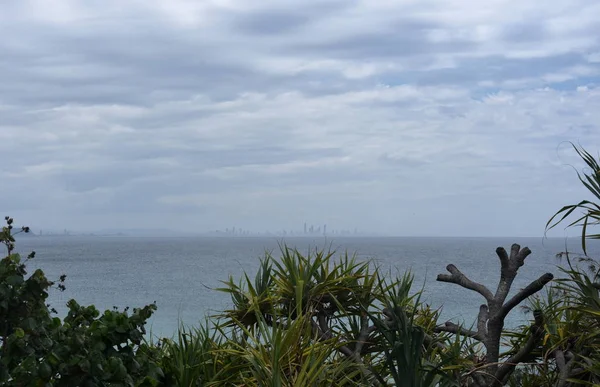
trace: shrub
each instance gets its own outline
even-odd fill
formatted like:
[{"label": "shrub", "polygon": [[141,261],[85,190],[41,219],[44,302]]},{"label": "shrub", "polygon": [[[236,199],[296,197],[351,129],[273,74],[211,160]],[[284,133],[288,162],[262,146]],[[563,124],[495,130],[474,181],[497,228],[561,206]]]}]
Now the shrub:
[{"label": "shrub", "polygon": [[[14,253],[15,243],[12,218],[6,217],[6,223],[0,235],[0,242],[7,248],[7,256],[0,261],[0,384],[8,386],[97,386],[110,384],[116,386],[158,385],[163,372],[157,364],[158,349],[144,344],[145,324],[156,308],[154,304],[135,310],[131,314],[127,311],[108,310],[101,314],[94,306],[82,307],[74,299],[68,302],[69,311],[64,320],[52,316],[52,311],[46,303],[49,289],[56,284],[48,280],[40,268],[28,277],[25,263],[36,256],[33,252],[23,261],[19,255]],[[65,277],[62,276],[56,287],[63,291]],[[19,232],[29,232],[28,227],[22,227]]]}]

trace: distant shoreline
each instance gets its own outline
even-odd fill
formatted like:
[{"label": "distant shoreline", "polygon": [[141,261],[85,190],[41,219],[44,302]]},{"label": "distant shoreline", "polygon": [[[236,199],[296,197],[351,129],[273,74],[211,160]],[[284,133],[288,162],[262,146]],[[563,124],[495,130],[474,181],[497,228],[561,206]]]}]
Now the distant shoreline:
[{"label": "distant shoreline", "polygon": [[[575,240],[580,239],[576,236],[563,237],[525,236],[417,236],[395,235],[356,235],[352,234],[346,235],[302,235],[264,234],[237,235],[213,233],[197,234],[171,234],[167,235],[159,234],[128,234],[124,233],[106,234],[87,233],[69,234],[45,234],[41,235],[32,233],[15,235],[16,238],[63,238],[67,239],[72,238],[183,238],[187,239],[202,238],[246,239],[268,238],[291,239],[358,239],[362,238],[377,239],[513,239],[517,240],[522,239],[537,239],[562,240]],[[594,243],[593,240],[588,243]]]}]

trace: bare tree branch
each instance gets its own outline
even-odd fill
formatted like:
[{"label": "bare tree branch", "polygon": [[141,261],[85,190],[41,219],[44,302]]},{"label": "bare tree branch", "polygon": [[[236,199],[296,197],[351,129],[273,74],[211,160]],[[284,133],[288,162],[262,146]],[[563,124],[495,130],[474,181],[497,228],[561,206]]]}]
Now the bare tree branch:
[{"label": "bare tree branch", "polygon": [[483,374],[477,371],[473,373],[473,376],[475,380],[479,386],[485,386],[487,382],[486,375]]},{"label": "bare tree branch", "polygon": [[434,328],[434,332],[446,332],[456,334],[458,334],[475,339],[479,341],[483,341],[484,337],[479,334],[479,333],[472,330],[466,329],[454,323],[447,321],[444,326],[438,326]]},{"label": "bare tree branch", "polygon": [[542,339],[544,334],[543,323],[543,314],[538,310],[534,311],[535,322],[531,326],[531,333],[526,342],[517,352],[503,363],[498,369],[495,376],[496,380],[500,382],[502,386],[506,383],[508,378],[516,366],[524,360],[539,344]]},{"label": "bare tree branch", "polygon": [[554,357],[556,361],[557,367],[558,365],[559,370],[561,370],[565,369],[566,363],[564,353],[562,350],[558,349],[554,351]]},{"label": "bare tree branch", "polygon": [[329,335],[327,336],[331,336],[331,332],[329,327],[327,323],[327,319],[325,315],[323,314],[319,314],[317,317],[318,322],[320,330],[324,333]]},{"label": "bare tree branch", "polygon": [[500,317],[503,318],[515,307],[527,298],[540,290],[549,282],[554,278],[552,273],[546,273],[539,278],[531,283],[526,287],[520,291],[507,302],[503,305],[499,312]]},{"label": "bare tree branch", "polygon": [[[319,336],[319,340],[328,340],[333,338],[333,335],[331,333],[323,316],[323,320],[319,317],[319,324],[312,319],[310,319],[313,330],[317,332]],[[348,357],[352,358],[356,358],[353,351],[346,345],[338,347],[338,351]]]},{"label": "bare tree branch", "polygon": [[511,253],[509,259],[505,249],[501,247],[496,249],[496,252],[500,258],[501,262],[501,276],[494,299],[500,304],[504,302],[509,292],[513,282],[517,274],[519,267],[523,265],[526,257],[531,254],[531,250],[526,247],[522,249],[519,244],[513,244],[511,247]]},{"label": "bare tree branch", "polygon": [[556,387],[567,387],[569,383],[568,379],[576,375],[579,370],[574,368],[575,364],[575,356],[570,352],[566,353],[559,349],[556,349],[553,354],[556,361],[557,366],[559,370],[558,381]]},{"label": "bare tree branch", "polygon": [[447,271],[451,273],[450,275],[446,274],[439,274],[437,277],[437,281],[444,282],[454,283],[459,285],[467,289],[474,290],[480,294],[489,302],[493,302],[493,296],[490,290],[482,284],[475,282],[466,277],[455,265],[451,264],[446,267]]},{"label": "bare tree branch", "polygon": [[377,329],[377,326],[373,325],[374,326],[370,326],[368,329],[368,333],[369,335],[376,331],[377,331],[378,327]]},{"label": "bare tree branch", "polygon": [[511,249],[510,260],[511,262],[514,261],[515,257],[516,257],[520,250],[520,245],[515,243],[511,245]]},{"label": "bare tree branch", "polygon": [[532,325],[532,335],[518,352],[506,362],[500,362],[500,344],[506,316],[515,307],[527,298],[540,290],[553,279],[552,274],[547,273],[520,291],[507,302],[505,302],[518,272],[519,268],[524,265],[525,259],[531,254],[531,250],[525,246],[522,250],[520,244],[513,244],[509,253],[502,247],[497,247],[496,252],[501,264],[501,275],[494,295],[485,285],[472,281],[453,265],[448,265],[446,269],[450,274],[438,274],[437,281],[453,283],[481,294],[486,300],[486,305],[481,305],[477,319],[477,331],[463,329],[457,325],[449,322],[442,326],[434,328],[436,332],[447,332],[473,338],[482,342],[486,351],[483,370],[477,373],[472,373],[473,381],[477,387],[499,387],[512,373],[516,365],[534,349],[539,337],[538,331],[542,329],[536,324]]},{"label": "bare tree branch", "polygon": [[430,335],[425,333],[424,336],[424,344],[427,346],[436,345],[434,346],[440,349],[443,350],[447,349],[446,345],[445,345],[441,342],[436,340]]},{"label": "bare tree branch", "polygon": [[511,247],[511,259],[510,257],[511,263],[512,263],[515,270],[524,265],[524,260],[531,254],[531,250],[527,247],[521,249],[519,245],[514,243]]},{"label": "bare tree branch", "polygon": [[478,316],[477,327],[478,335],[483,338],[482,339],[486,337],[488,332],[487,329],[487,322],[489,318],[488,307],[487,305],[482,305],[481,304],[480,309]]},{"label": "bare tree branch", "polygon": [[567,368],[564,354],[562,350],[558,350],[554,351],[554,356],[556,363],[557,366],[559,370],[559,379],[557,385],[557,387],[564,387],[569,373]]},{"label": "bare tree branch", "polygon": [[[373,378],[373,372],[369,366],[365,365],[360,355],[351,350],[348,346],[344,345],[337,348],[339,352],[352,359],[359,365],[362,374],[369,379],[373,379],[374,385],[381,385],[378,381]],[[310,320],[312,328],[319,333],[319,338],[322,340],[327,340],[333,338],[324,315],[318,315],[318,323],[311,318]]]},{"label": "bare tree branch", "polygon": [[361,315],[361,328],[354,351],[354,353],[360,355],[365,344],[371,332],[370,331],[368,323],[368,318],[366,314]]},{"label": "bare tree branch", "polygon": [[498,247],[496,250],[496,254],[497,254],[501,262],[501,267],[503,272],[509,268],[509,266],[510,262],[509,257],[506,251],[503,247]]}]

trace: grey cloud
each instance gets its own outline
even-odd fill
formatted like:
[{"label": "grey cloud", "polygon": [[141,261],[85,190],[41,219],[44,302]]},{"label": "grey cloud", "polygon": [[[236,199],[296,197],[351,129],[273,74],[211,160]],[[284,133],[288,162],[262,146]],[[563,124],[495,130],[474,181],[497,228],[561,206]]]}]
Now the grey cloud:
[{"label": "grey cloud", "polygon": [[333,41],[326,41],[321,43],[290,45],[291,52],[297,50],[308,56],[323,56],[331,58],[336,58],[360,60],[371,60],[400,58],[433,53],[441,54],[446,53],[465,52],[475,47],[474,43],[468,40],[439,43],[430,42],[426,33],[439,26],[431,23],[411,21],[399,21],[396,26],[383,29],[380,33],[367,33],[357,34]]},{"label": "grey cloud", "polygon": [[[58,172],[56,178],[63,184],[66,191],[80,193],[98,189],[113,188],[117,188],[136,179],[148,174],[148,168],[143,166],[143,164],[133,165],[130,163],[116,163],[112,165],[103,165],[87,169],[83,171],[66,170]],[[155,168],[149,173],[153,174],[159,174],[161,171]]]},{"label": "grey cloud", "polygon": [[[40,28],[24,32],[40,43],[24,53],[22,48],[17,52],[9,47],[3,46],[4,58],[11,58],[10,62],[5,60],[1,68],[2,90],[18,102],[29,103],[52,99],[58,103],[76,102],[81,103],[142,103],[151,101],[151,92],[164,90],[184,97],[209,90],[214,92],[231,90],[245,82],[252,84],[253,80],[258,81],[256,73],[246,66],[231,60],[226,61],[215,56],[218,48],[198,40],[186,39],[175,34],[154,29],[137,31],[133,26],[124,39],[122,35],[123,31],[113,31],[103,30],[96,34],[79,35],[70,30],[48,34],[48,30]],[[78,75],[63,69],[75,61]]]},{"label": "grey cloud", "polygon": [[[342,152],[336,148],[301,150],[272,147],[239,150],[167,149],[158,147],[151,150],[146,150],[122,145],[100,150],[97,155],[102,157],[84,169],[76,169],[78,160],[67,160],[66,169],[58,170],[52,174],[66,191],[80,193],[101,189],[119,190],[140,180],[149,180],[154,189],[146,192],[155,192],[157,187],[168,182],[164,181],[173,173],[173,168],[179,171],[174,175],[177,179],[169,178],[168,187],[176,187],[183,192],[195,193],[185,188],[192,186],[201,187],[203,192],[227,188],[213,177],[196,176],[208,171],[214,171],[218,175],[219,168],[224,168],[281,164],[302,160],[317,161],[324,157],[339,156]],[[238,183],[253,184],[254,174],[250,174],[247,178],[238,179]],[[42,155],[38,160],[48,159],[48,155]],[[178,178],[186,183],[177,184]]]},{"label": "grey cloud", "polygon": [[[462,60],[459,66],[452,68],[443,68],[435,70],[415,71],[406,71],[400,76],[392,71],[381,74],[380,78],[383,82],[391,84],[408,81],[423,85],[438,85],[442,84],[459,85],[470,85],[476,89],[478,83],[488,81],[497,82],[499,87],[505,80],[538,79],[540,84],[550,84],[554,82],[546,82],[540,77],[550,73],[566,71],[573,67],[583,63],[583,57],[579,54],[565,54],[542,58],[510,59],[499,56],[495,56],[473,59]],[[576,81],[581,83],[583,78],[578,76]]]},{"label": "grey cloud", "polygon": [[544,40],[549,36],[547,28],[543,22],[528,20],[527,22],[523,21],[507,25],[504,29],[502,36],[505,41],[517,43],[534,42]]},{"label": "grey cloud", "polygon": [[43,181],[23,181],[20,179],[10,177],[0,173],[0,178],[4,188],[0,196],[2,203],[2,208],[0,208],[6,216],[13,211],[23,212],[26,211],[38,211],[42,212],[46,209],[48,202],[44,200],[44,196],[39,194],[47,189],[47,183]]},{"label": "grey cloud", "polygon": [[317,22],[350,9],[358,3],[356,0],[319,0],[307,2],[300,7],[294,5],[286,8],[282,7],[275,7],[271,9],[262,7],[249,11],[243,11],[227,13],[221,15],[222,18],[232,24],[233,29],[245,34],[254,34],[259,36],[270,35],[284,35],[292,33]]},{"label": "grey cloud", "polygon": [[296,149],[266,144],[261,147],[244,147],[244,149],[206,149],[200,146],[194,150],[193,146],[184,148],[172,148],[157,146],[151,149],[144,149],[142,144],[134,145],[121,144],[120,146],[102,150],[102,154],[127,168],[131,167],[131,163],[143,172],[146,163],[151,165],[153,160],[169,159],[176,161],[181,168],[190,170],[203,171],[226,167],[238,167],[248,165],[263,165],[287,163],[300,160],[318,160],[325,157],[338,156],[343,154],[343,150],[336,148],[306,149]]},{"label": "grey cloud", "polygon": [[[186,99],[195,94],[209,94],[214,101],[233,99],[241,91],[258,90],[285,90],[291,88],[307,89],[320,93],[331,85],[318,86],[310,82],[319,78],[302,74],[291,76],[271,75],[259,70],[245,59],[258,55],[248,47],[233,45],[224,48],[230,53],[239,49],[239,54],[222,57],[220,47],[192,40],[163,37],[153,32],[134,36],[128,41],[115,36],[104,36],[74,37],[67,34],[61,37],[46,38],[41,30],[39,36],[40,41],[54,48],[46,54],[51,57],[56,54],[58,63],[50,65],[41,63],[35,47],[23,58],[14,58],[10,49],[2,48],[11,61],[0,66],[1,93],[10,97],[11,103],[24,104],[37,104],[52,101],[56,104],[76,103],[91,104],[114,103],[150,106],[165,99],[176,100]],[[76,61],[78,74],[69,73],[67,65],[71,61]],[[341,78],[336,74],[330,74],[334,77]],[[63,64],[61,57],[66,57]],[[44,72],[38,73],[42,67]]]},{"label": "grey cloud", "polygon": [[[331,80],[340,81],[340,74],[330,71],[316,71],[312,74],[276,75],[260,70],[253,64],[253,60],[275,54],[319,58],[335,58],[353,61],[405,60],[410,57],[414,66],[428,67],[435,57],[446,53],[459,54],[477,50],[477,45],[466,39],[434,44],[426,36],[426,32],[442,27],[439,23],[408,18],[386,24],[379,33],[355,31],[335,40],[324,38],[322,43],[304,43],[291,33],[284,44],[257,40],[254,47],[247,45],[245,39],[235,38],[234,30],[214,31],[226,37],[220,43],[203,30],[195,37],[156,21],[149,20],[133,22],[127,19],[126,27],[118,23],[93,23],[87,33],[77,33],[75,28],[53,29],[39,25],[29,28],[12,26],[11,33],[28,38],[29,45],[16,46],[5,43],[2,49],[5,54],[0,73],[1,91],[16,103],[41,103],[49,101],[56,103],[121,103],[150,105],[165,98],[184,99],[194,94],[209,93],[214,100],[234,98],[241,90],[280,90],[298,89],[317,94],[348,90],[361,85],[355,83],[334,87]],[[459,68],[430,71],[392,72],[377,78],[433,84],[441,82],[459,84],[464,82],[535,76],[551,63],[549,70],[581,62],[580,58],[520,61],[507,61],[500,58],[486,58],[469,62],[462,60]],[[303,19],[304,12],[287,10],[253,12],[240,19],[270,28],[267,19]],[[327,17],[334,11],[325,12],[319,17],[320,8],[316,7],[309,18]],[[507,31],[537,29],[523,22],[518,28],[510,27]],[[322,82],[324,74],[329,77],[329,82]],[[288,16],[271,17],[270,13]],[[325,84],[317,87],[315,80]],[[75,62],[74,71],[68,71]]]},{"label": "grey cloud", "polygon": [[404,155],[391,155],[388,153],[384,153],[379,158],[383,163],[391,165],[396,168],[414,168],[421,167],[427,164],[427,161],[422,159],[417,159]]},{"label": "grey cloud", "polygon": [[278,34],[290,32],[299,28],[307,24],[310,20],[309,16],[292,12],[272,11],[264,11],[241,15],[234,18],[236,27],[242,32],[260,35]]},{"label": "grey cloud", "polygon": [[[88,19],[49,21],[23,13],[0,22],[0,33],[9,38],[0,41],[0,148],[8,161],[0,169],[0,180],[14,189],[0,191],[0,200],[19,212],[45,221],[60,212],[71,228],[103,227],[115,223],[154,227],[167,220],[210,229],[242,219],[250,226],[278,228],[296,224],[305,217],[335,219],[350,226],[358,221],[371,230],[428,234],[452,228],[452,221],[475,202],[498,206],[495,233],[510,233],[514,214],[535,207],[536,215],[546,211],[535,195],[548,195],[547,203],[570,200],[572,193],[563,187],[554,187],[554,181],[570,178],[570,171],[556,170],[556,146],[565,140],[584,140],[593,147],[598,141],[598,77],[579,66],[589,64],[581,47],[570,43],[589,37],[590,24],[567,12],[567,22],[585,27],[549,33],[546,15],[509,25],[505,21],[512,11],[493,3],[494,11],[476,23],[467,10],[452,21],[442,10],[459,4],[426,4],[429,18],[425,21],[422,4],[398,8],[391,2],[312,2],[302,9],[268,5],[222,8],[196,23],[151,8],[153,3],[129,3],[108,17],[87,2]],[[407,210],[424,214],[422,219],[434,219],[428,200],[439,199],[445,215],[432,231],[424,221],[405,226],[398,221]],[[501,34],[477,41],[478,22],[491,26]],[[449,33],[445,42],[431,40],[431,31]],[[19,8],[0,4],[0,14],[16,13]],[[486,220],[473,213],[468,218],[478,224]],[[479,232],[479,228],[465,226],[464,232]],[[597,44],[584,53],[599,51]],[[533,230],[533,220],[523,229]],[[583,83],[590,88],[575,91]],[[539,7],[553,8],[553,2]]]}]

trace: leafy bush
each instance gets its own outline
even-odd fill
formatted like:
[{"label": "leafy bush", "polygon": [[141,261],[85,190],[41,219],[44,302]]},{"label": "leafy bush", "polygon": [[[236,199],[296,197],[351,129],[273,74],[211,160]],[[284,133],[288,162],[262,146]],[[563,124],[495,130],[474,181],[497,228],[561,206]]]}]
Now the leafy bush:
[{"label": "leafy bush", "polygon": [[[27,278],[26,262],[36,256],[33,252],[23,261],[19,255],[14,253],[15,243],[12,218],[6,217],[6,223],[0,235],[0,241],[7,249],[7,256],[0,261],[0,384],[7,386],[99,386],[107,385],[120,386],[157,385],[163,374],[157,362],[159,350],[144,343],[145,323],[156,309],[154,304],[132,311],[105,311],[102,315],[94,306],[82,307],[74,300],[68,301],[69,313],[63,320],[52,316],[52,311],[46,303],[49,289],[56,283],[48,280],[40,268]],[[64,289],[64,275],[57,284],[58,289]],[[18,232],[29,232],[28,228],[24,227]]]},{"label": "leafy bush", "polygon": [[242,361],[230,364],[243,379],[234,384],[263,385],[268,380],[277,380],[277,385],[289,386],[314,385],[358,385],[386,383],[391,380],[404,380],[400,385],[431,386],[452,379],[441,371],[443,355],[449,349],[431,338],[438,314],[419,302],[418,293],[411,294],[412,278],[409,274],[401,278],[385,278],[371,262],[360,262],[346,254],[336,259],[334,252],[314,251],[306,255],[284,246],[279,261],[268,255],[262,260],[259,271],[253,281],[247,275],[239,283],[230,278],[221,290],[230,294],[234,307],[220,315],[223,334],[235,338],[233,348],[226,351]]}]

